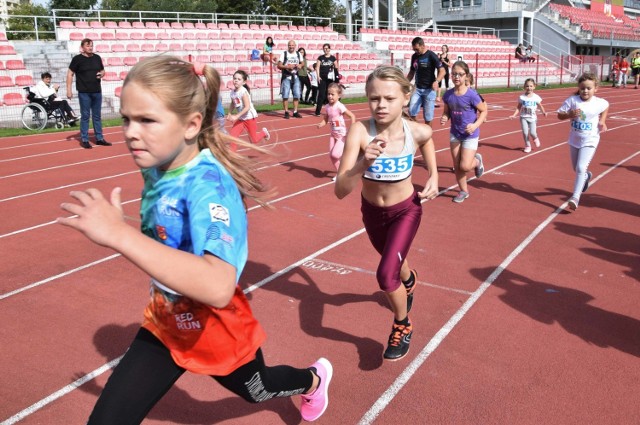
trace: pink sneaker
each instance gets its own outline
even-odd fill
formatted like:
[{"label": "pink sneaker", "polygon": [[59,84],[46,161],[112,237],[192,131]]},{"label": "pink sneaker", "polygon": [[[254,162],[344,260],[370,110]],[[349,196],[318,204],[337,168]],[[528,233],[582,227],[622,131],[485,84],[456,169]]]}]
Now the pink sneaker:
[{"label": "pink sneaker", "polygon": [[313,421],[319,418],[325,411],[328,405],[328,387],[332,378],[333,370],[331,363],[326,358],[320,358],[312,365],[309,367],[315,369],[320,379],[319,385],[312,394],[302,394],[302,401],[300,409],[302,418],[306,421]]}]

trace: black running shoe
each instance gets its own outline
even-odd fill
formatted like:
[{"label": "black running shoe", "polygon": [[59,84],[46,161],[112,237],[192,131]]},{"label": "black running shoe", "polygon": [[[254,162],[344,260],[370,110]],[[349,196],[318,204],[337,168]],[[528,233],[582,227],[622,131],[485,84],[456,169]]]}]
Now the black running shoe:
[{"label": "black running shoe", "polygon": [[[407,292],[407,313],[409,313],[412,307],[412,306],[417,279],[417,270],[411,270],[411,277],[407,282],[403,281],[403,284]],[[409,282],[412,285],[408,286]]]},{"label": "black running shoe", "polygon": [[383,355],[385,360],[394,361],[399,360],[407,354],[409,350],[412,333],[412,325],[397,325],[395,322],[392,326],[392,331],[390,335],[388,345]]}]

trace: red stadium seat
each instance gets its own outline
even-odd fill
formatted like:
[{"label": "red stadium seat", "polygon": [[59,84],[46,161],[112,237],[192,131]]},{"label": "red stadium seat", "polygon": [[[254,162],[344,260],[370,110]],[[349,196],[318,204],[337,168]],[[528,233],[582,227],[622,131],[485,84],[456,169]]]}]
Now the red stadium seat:
[{"label": "red stadium seat", "polygon": [[15,81],[16,85],[21,86],[30,86],[34,85],[34,81],[32,75],[19,75],[15,77]]},{"label": "red stadium seat", "polygon": [[9,70],[16,70],[25,69],[25,66],[22,60],[7,60],[6,63],[6,69]]},{"label": "red stadium seat", "polygon": [[0,76],[0,87],[12,87],[15,85],[11,77],[9,76]]},{"label": "red stadium seat", "polygon": [[3,96],[3,103],[8,106],[15,105],[21,105],[26,103],[24,98],[21,93],[8,93]]}]

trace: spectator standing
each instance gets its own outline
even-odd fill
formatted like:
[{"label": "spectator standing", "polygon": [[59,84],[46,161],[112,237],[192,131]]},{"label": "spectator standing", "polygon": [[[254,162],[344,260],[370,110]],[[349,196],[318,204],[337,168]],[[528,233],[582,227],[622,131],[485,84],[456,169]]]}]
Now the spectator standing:
[{"label": "spectator standing", "polygon": [[[297,50],[302,60],[302,65],[298,71],[298,75],[300,80],[301,88],[301,99],[304,104],[309,104],[309,100],[311,89],[311,84],[309,76],[309,70],[307,61],[306,56],[306,50],[302,47]],[[305,94],[305,87],[306,89],[306,97]]]},{"label": "spectator standing", "polygon": [[81,41],[81,53],[73,57],[66,76],[67,96],[70,100],[73,96],[72,83],[75,74],[81,117],[80,124],[81,139],[80,146],[86,149],[93,148],[89,142],[89,119],[92,118],[96,145],[107,146],[112,145],[103,138],[101,118],[102,95],[101,86],[101,80],[105,73],[105,71],[101,57],[93,52],[93,40],[86,38]]},{"label": "spectator standing", "polygon": [[327,102],[327,91],[330,84],[336,81],[337,69],[338,65],[337,58],[331,54],[331,48],[330,44],[326,43],[323,46],[323,55],[319,56],[316,63],[316,69],[318,73],[317,77],[318,79],[318,93],[315,114],[316,116],[320,116],[323,105]]},{"label": "spectator standing", "polygon": [[441,100],[441,94],[442,82],[444,81],[445,86],[446,90],[445,91],[449,89],[449,82],[450,78],[449,71],[450,63],[448,46],[445,43],[441,48],[441,52],[438,56],[445,70],[445,74],[442,80],[438,84],[438,90],[435,107],[439,107],[439,103]]},{"label": "spectator standing", "polygon": [[640,51],[636,51],[631,61],[631,67],[632,75],[634,79],[634,89],[638,89],[639,85],[640,75]]},{"label": "spectator standing", "polygon": [[283,52],[280,57],[276,66],[282,71],[281,92],[285,119],[289,119],[290,115],[288,109],[289,98],[292,93],[293,96],[293,117],[298,118],[303,118],[298,112],[298,107],[301,91],[301,87],[298,72],[302,65],[301,54],[295,50],[297,43],[293,40],[288,41],[288,50]]},{"label": "spectator standing", "polygon": [[[311,87],[311,93],[310,102],[312,105],[316,105],[318,90],[317,66],[315,62],[310,69],[309,74],[310,81]],[[309,98],[306,99],[309,100]]]},{"label": "spectator standing", "polygon": [[630,65],[628,61],[627,61],[625,57],[622,57],[619,62],[619,69],[618,88],[626,88],[627,82],[627,78],[629,70]]},{"label": "spectator standing", "polygon": [[[414,121],[421,107],[423,108],[423,115],[426,123],[430,124],[433,119],[436,95],[440,84],[446,73],[444,66],[436,54],[425,46],[424,41],[421,37],[417,37],[412,40],[412,48],[415,52],[411,58],[411,68],[406,78],[410,81],[415,77],[415,84],[416,88],[411,98],[409,109],[409,114]],[[436,69],[438,73],[436,77]]]},{"label": "spectator standing", "polygon": [[41,73],[41,81],[35,86],[34,93],[36,97],[44,99],[48,101],[54,109],[60,108],[65,113],[68,123],[72,125],[77,121],[77,117],[70,106],[67,100],[61,99],[63,100],[58,99],[57,94],[59,90],[59,84],[51,85],[52,75],[48,72]]}]

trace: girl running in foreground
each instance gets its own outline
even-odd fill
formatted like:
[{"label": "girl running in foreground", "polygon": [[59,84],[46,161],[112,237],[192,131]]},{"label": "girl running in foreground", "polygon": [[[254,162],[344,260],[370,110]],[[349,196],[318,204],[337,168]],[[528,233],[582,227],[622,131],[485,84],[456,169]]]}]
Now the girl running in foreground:
[{"label": "girl running in foreground", "polygon": [[301,415],[306,420],[314,420],[321,416],[328,404],[327,391],[332,375],[332,365],[323,357],[308,368],[298,369],[288,366],[266,367],[260,347],[265,339],[264,331],[253,316],[247,300],[237,282],[247,260],[247,219],[242,197],[249,196],[261,202],[257,194],[265,190],[261,182],[250,172],[250,161],[228,150],[229,136],[220,133],[214,119],[221,79],[212,67],[185,62],[176,57],[162,55],[146,59],[132,68],[123,85],[120,109],[126,143],[144,179],[141,207],[142,234],[124,221],[120,188],[115,188],[107,200],[97,188],[70,192],[76,202],[62,203],[62,209],[76,216],[57,219],[60,223],[79,231],[95,243],[116,250],[151,277],[151,299],[144,313],[144,321],[132,344],[110,377],[89,418],[89,424],[139,424],[151,409],[186,370],[212,377],[227,389],[255,404],[276,397],[302,395]]},{"label": "girl running in foreground", "polygon": [[[410,269],[406,258],[420,223],[422,212],[420,199],[434,199],[438,192],[438,178],[434,145],[430,126],[403,119],[402,115],[403,107],[407,106],[411,97],[411,85],[399,68],[381,65],[368,76],[365,89],[373,119],[354,122],[348,133],[335,187],[336,195],[340,200],[353,191],[362,180],[362,212],[364,225],[374,247],[382,256],[376,275],[379,286],[385,292],[394,315],[394,320],[387,347],[383,355],[386,360],[399,360],[407,354],[413,329],[408,314],[411,308],[417,275],[415,271]],[[429,175],[423,191],[417,193],[413,186],[411,176],[415,152],[417,148],[421,150]]]},{"label": "girl running in foreground", "polygon": [[576,94],[566,99],[558,111],[558,118],[562,120],[571,119],[571,127],[569,137],[569,145],[572,167],[576,173],[574,184],[573,193],[568,202],[570,210],[576,210],[582,193],[588,189],[592,173],[588,171],[588,167],[594,155],[600,140],[600,133],[607,130],[606,121],[609,105],[606,100],[595,96],[599,85],[597,75],[588,72],[581,75],[578,80],[578,90]]},{"label": "girl running in foreground", "polygon": [[451,76],[454,87],[446,92],[443,97],[444,109],[440,122],[443,126],[451,118],[450,141],[450,146],[456,177],[460,190],[458,194],[452,200],[457,203],[462,203],[469,196],[466,173],[474,169],[476,178],[481,177],[484,172],[484,167],[482,155],[477,153],[479,137],[479,127],[487,118],[487,105],[479,94],[465,83],[468,78],[470,83],[472,76],[466,63],[462,61],[456,61],[452,67]]}]

